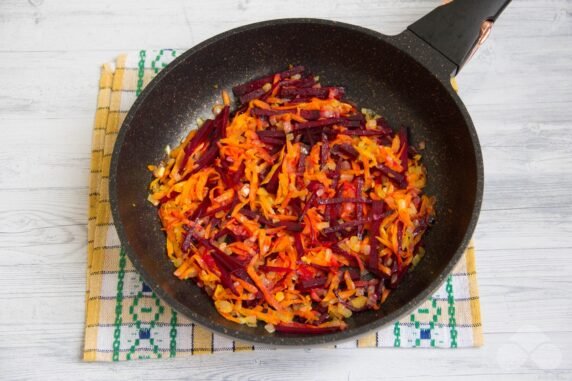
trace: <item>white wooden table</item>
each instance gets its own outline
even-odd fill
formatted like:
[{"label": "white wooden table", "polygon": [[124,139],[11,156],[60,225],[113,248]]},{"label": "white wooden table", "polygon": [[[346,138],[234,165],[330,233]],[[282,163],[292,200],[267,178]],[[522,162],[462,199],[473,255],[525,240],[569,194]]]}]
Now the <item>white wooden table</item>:
[{"label": "white wooden table", "polygon": [[0,0],[0,380],[124,379],[240,379],[375,380],[388,378],[459,379],[572,379],[572,0],[533,1],[515,0],[500,18],[489,41],[458,77],[462,95],[478,129],[485,157],[486,187],[483,209],[476,234],[477,258],[486,346],[479,349],[455,350],[297,350],[262,353],[201,356],[186,360],[113,363],[82,363],[80,359],[83,334],[86,248],[86,221],[91,129],[93,121],[100,63],[112,61],[119,53],[144,48],[186,48],[229,28],[270,18],[291,17],[320,17],[353,23],[389,34],[397,33],[438,4],[438,0],[360,0],[314,1],[224,0],[180,1],[104,0],[85,2],[61,0]]}]

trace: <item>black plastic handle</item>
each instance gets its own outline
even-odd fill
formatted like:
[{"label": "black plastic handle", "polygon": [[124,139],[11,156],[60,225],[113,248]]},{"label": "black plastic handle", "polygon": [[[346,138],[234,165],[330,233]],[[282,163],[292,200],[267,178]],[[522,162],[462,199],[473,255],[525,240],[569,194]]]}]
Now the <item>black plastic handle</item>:
[{"label": "black plastic handle", "polygon": [[457,66],[457,72],[461,69],[466,61],[471,57],[475,50],[487,37],[492,24],[512,0],[454,0],[453,2],[440,6],[408,27],[408,29],[435,49]]}]

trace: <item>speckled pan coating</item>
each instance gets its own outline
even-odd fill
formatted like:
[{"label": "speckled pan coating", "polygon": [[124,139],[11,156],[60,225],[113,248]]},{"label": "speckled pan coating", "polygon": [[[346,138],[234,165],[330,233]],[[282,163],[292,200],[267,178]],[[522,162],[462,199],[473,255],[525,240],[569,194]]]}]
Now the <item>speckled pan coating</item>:
[{"label": "speckled pan coating", "polygon": [[[245,341],[280,346],[312,346],[349,340],[393,322],[423,302],[444,280],[463,253],[476,225],[483,193],[483,166],[480,148],[473,124],[464,106],[450,85],[450,73],[454,71],[454,65],[407,30],[398,36],[386,36],[357,26],[317,19],[284,19],[253,24],[229,31],[205,41],[186,52],[167,67],[149,84],[132,107],[118,136],[111,163],[110,194],[113,216],[122,245],[147,284],[167,303],[196,322],[220,334]],[[227,321],[217,313],[210,298],[191,281],[181,281],[173,276],[174,266],[166,259],[164,238],[156,208],[146,201],[150,177],[146,164],[159,162],[164,156],[164,147],[169,143],[173,148],[195,123],[196,118],[210,116],[210,109],[221,91],[260,75],[284,69],[288,64],[302,64],[320,76],[322,84],[345,85],[348,99],[382,113],[396,128],[400,123],[409,126],[413,143],[425,141],[424,159],[429,175],[427,193],[437,196],[437,222],[426,238],[427,255],[380,309],[356,314],[348,322],[350,328],[342,332],[316,336],[269,334],[263,327],[251,328]]]}]

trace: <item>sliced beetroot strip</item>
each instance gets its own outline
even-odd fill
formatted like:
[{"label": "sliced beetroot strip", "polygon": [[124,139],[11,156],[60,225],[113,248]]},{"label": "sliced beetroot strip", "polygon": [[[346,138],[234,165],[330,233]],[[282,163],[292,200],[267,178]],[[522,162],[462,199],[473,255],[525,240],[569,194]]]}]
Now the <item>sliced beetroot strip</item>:
[{"label": "sliced beetroot strip", "polygon": [[244,160],[239,167],[237,171],[234,172],[230,178],[232,183],[232,185],[233,187],[238,185],[239,184],[241,179],[245,172],[245,165]]},{"label": "sliced beetroot strip", "polygon": [[349,260],[353,263],[357,262],[356,258],[352,255],[339,247],[340,246],[336,243],[330,247],[332,251],[336,254],[340,255],[348,259]]},{"label": "sliced beetroot strip", "polygon": [[[361,198],[362,196],[363,191],[364,181],[363,177],[359,176],[358,176],[356,180],[356,194],[358,198]],[[363,217],[363,204],[359,202],[356,206],[356,213],[357,219],[362,219]],[[357,230],[358,228],[357,232],[358,238],[362,239],[364,229],[364,225],[358,225]]]},{"label": "sliced beetroot strip", "polygon": [[240,210],[240,213],[247,217],[260,223],[271,227],[276,227],[279,225],[269,220],[261,214],[257,212],[251,211],[250,209],[244,208]]},{"label": "sliced beetroot strip", "polygon": [[373,200],[369,199],[360,198],[338,197],[334,197],[336,198],[324,199],[320,199],[317,201],[319,205],[339,204],[342,203],[360,203],[371,204]]},{"label": "sliced beetroot strip", "polygon": [[240,103],[245,104],[254,99],[260,98],[260,97],[266,93],[266,91],[262,88],[260,88],[245,94],[239,97]]},{"label": "sliced beetroot strip", "polygon": [[215,262],[221,274],[221,282],[224,287],[230,289],[234,294],[239,295],[230,276],[230,274],[223,264],[213,257],[213,259]]},{"label": "sliced beetroot strip", "polygon": [[392,276],[389,282],[388,287],[388,288],[393,289],[397,288],[397,287],[401,282],[406,274],[409,268],[409,264],[405,266],[400,270],[394,274]]},{"label": "sliced beetroot strip", "polygon": [[234,235],[231,230],[227,228],[224,228],[220,230],[213,236],[213,240],[215,240],[215,241],[226,235],[228,235],[232,237]]},{"label": "sliced beetroot strip", "polygon": [[200,145],[207,142],[209,137],[213,131],[214,123],[215,122],[211,119],[206,120],[187,144],[184,149],[185,154],[181,163],[181,170],[185,167],[187,162],[189,158],[194,152],[198,147]]},{"label": "sliced beetroot strip", "polygon": [[315,81],[313,76],[306,76],[306,77],[299,79],[295,80],[295,79],[284,80],[279,82],[280,86],[284,86],[300,88],[306,88],[311,87],[316,84],[316,81]]},{"label": "sliced beetroot strip", "polygon": [[301,232],[303,229],[303,225],[296,221],[282,221],[278,223],[275,225],[285,227],[286,230],[293,232]]},{"label": "sliced beetroot strip", "polygon": [[241,96],[245,94],[249,93],[263,87],[267,83],[272,83],[274,75],[269,75],[255,79],[246,83],[239,85],[233,87],[232,90],[235,96]]},{"label": "sliced beetroot strip", "polygon": [[407,186],[407,182],[406,177],[402,174],[395,171],[382,164],[378,164],[377,169],[378,169],[391,180],[392,180],[401,188],[406,188]]},{"label": "sliced beetroot strip", "polygon": [[189,232],[188,231],[181,245],[181,250],[184,252],[188,252],[192,243],[193,235]]},{"label": "sliced beetroot strip", "polygon": [[387,135],[392,134],[393,131],[391,127],[386,119],[382,117],[376,119],[376,123],[377,127]]},{"label": "sliced beetroot strip", "polygon": [[407,173],[408,165],[408,154],[409,148],[408,135],[408,131],[406,127],[402,127],[399,132],[398,134],[400,139],[401,146],[400,151],[400,159],[401,165],[405,173],[406,171]]},{"label": "sliced beetroot strip", "polygon": [[286,137],[285,133],[284,131],[270,130],[260,130],[262,131],[257,131],[257,135],[260,137],[268,137],[278,139],[285,139]]},{"label": "sliced beetroot strip", "polygon": [[270,266],[264,265],[260,265],[258,268],[258,270],[265,272],[287,272],[291,271],[291,269],[286,267]]},{"label": "sliced beetroot strip", "polygon": [[341,327],[317,327],[310,325],[306,325],[300,324],[292,325],[295,323],[286,324],[282,323],[275,326],[275,330],[278,332],[290,334],[322,334],[333,333],[344,329]]},{"label": "sliced beetroot strip", "polygon": [[299,259],[305,254],[304,249],[302,241],[301,236],[299,233],[295,233],[297,234],[294,234],[295,243],[295,247],[297,252],[298,258]]},{"label": "sliced beetroot strip", "polygon": [[351,144],[347,143],[342,143],[344,144],[339,144],[334,146],[332,149],[332,153],[339,154],[343,154],[354,160],[358,158],[359,157],[359,153]]},{"label": "sliced beetroot strip", "polygon": [[387,133],[383,131],[379,130],[347,130],[339,133],[341,134],[351,136],[380,136],[387,135]]},{"label": "sliced beetroot strip", "polygon": [[361,220],[356,220],[343,223],[332,227],[325,228],[321,231],[325,234],[327,234],[344,230],[351,227],[362,226],[369,222],[366,218]]},{"label": "sliced beetroot strip", "polygon": [[[267,83],[272,83],[274,78],[275,74],[270,74],[236,86],[231,89],[236,96],[240,96],[262,87]],[[277,73],[281,79],[287,78],[300,73],[306,69],[302,66],[296,66],[285,71]]]},{"label": "sliced beetroot strip", "polygon": [[281,146],[285,145],[285,139],[273,138],[271,137],[259,136],[259,140],[264,143],[270,145],[277,146]]},{"label": "sliced beetroot strip", "polygon": [[235,191],[232,202],[228,204],[220,206],[209,211],[204,214],[204,216],[212,216],[221,211],[232,210],[238,201],[238,197]]},{"label": "sliced beetroot strip", "polygon": [[368,259],[368,269],[376,273],[379,273],[378,266],[379,257],[378,254],[378,249],[379,243],[377,239],[377,235],[379,234],[379,230],[383,215],[385,211],[385,201],[373,201],[370,214],[370,218],[372,222],[370,233],[370,253]]},{"label": "sliced beetroot strip", "polygon": [[276,193],[278,188],[279,182],[279,173],[281,172],[280,170],[276,170],[273,175],[269,181],[266,185],[267,192],[268,191],[272,193]]},{"label": "sliced beetroot strip", "polygon": [[303,123],[299,123],[296,127],[294,131],[299,131],[301,130],[315,128],[329,126],[337,124],[341,124],[345,121],[344,120],[343,118],[328,118],[324,119],[312,121],[311,121]]},{"label": "sliced beetroot strip", "polygon": [[265,109],[255,107],[251,111],[253,115],[258,116],[272,116],[285,114],[290,113],[294,111],[294,112],[297,110],[292,110],[284,109],[286,110]]},{"label": "sliced beetroot strip", "polygon": [[300,175],[304,173],[305,172],[307,153],[303,150],[301,150],[298,161],[296,170],[298,175]]},{"label": "sliced beetroot strip", "polygon": [[208,197],[205,197],[193,212],[188,218],[191,222],[199,218],[201,218],[203,214],[207,209],[210,204],[210,201]]},{"label": "sliced beetroot strip", "polygon": [[321,142],[322,140],[322,143],[320,155],[321,166],[322,168],[325,166],[330,155],[330,149],[329,142],[328,138],[326,134],[322,133],[321,138],[322,136]]},{"label": "sliced beetroot strip", "polygon": [[229,106],[225,106],[217,116],[215,119],[215,124],[217,124],[218,132],[218,137],[215,138],[225,138],[226,136],[226,129],[228,125],[229,121],[229,116],[230,110]]},{"label": "sliced beetroot strip", "polygon": [[320,117],[320,111],[318,110],[300,110],[300,116],[305,119],[309,121],[318,120]]},{"label": "sliced beetroot strip", "polygon": [[293,66],[293,67],[289,69],[278,73],[281,79],[288,78],[294,75],[299,74],[305,71],[305,67],[301,65],[297,65],[299,66]]},{"label": "sliced beetroot strip", "polygon": [[303,210],[300,216],[299,215],[299,220],[302,220],[303,218],[314,203],[316,196],[316,191],[313,191],[310,196],[307,200]]},{"label": "sliced beetroot strip", "polygon": [[281,88],[279,93],[281,97],[290,98],[300,97],[303,98],[310,98],[314,97],[323,99],[328,97],[333,89],[336,89],[338,93],[336,98],[343,97],[345,92],[343,88],[326,87],[314,88],[301,88],[290,86],[286,86]]},{"label": "sliced beetroot strip", "polygon": [[313,288],[320,288],[326,285],[327,279],[327,277],[316,277],[318,278],[305,279],[298,282],[297,287],[300,291],[308,291]]}]

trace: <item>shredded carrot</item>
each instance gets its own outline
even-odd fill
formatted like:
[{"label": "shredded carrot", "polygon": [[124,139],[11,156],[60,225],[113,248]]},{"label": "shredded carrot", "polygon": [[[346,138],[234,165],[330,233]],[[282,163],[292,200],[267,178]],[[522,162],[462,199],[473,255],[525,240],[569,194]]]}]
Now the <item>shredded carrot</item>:
[{"label": "shredded carrot", "polygon": [[432,223],[435,199],[422,193],[426,183],[426,172],[419,153],[408,144],[407,130],[389,131],[386,120],[368,110],[362,112],[343,99],[344,89],[340,87],[323,87],[301,67],[293,68],[234,87],[233,94],[244,102],[232,115],[230,111],[231,99],[226,91],[222,92],[223,109],[184,139],[161,164],[147,166],[154,178],[150,185],[149,201],[158,206],[160,219],[166,234],[166,252],[176,267],[174,275],[181,279],[194,279],[211,296],[219,313],[232,322],[254,326],[259,321],[272,325],[278,332],[325,333],[346,328],[345,320],[358,310],[379,308],[403,277],[425,254],[422,238]]}]

